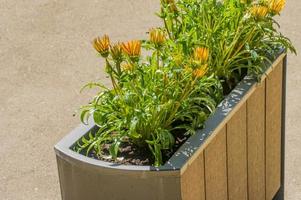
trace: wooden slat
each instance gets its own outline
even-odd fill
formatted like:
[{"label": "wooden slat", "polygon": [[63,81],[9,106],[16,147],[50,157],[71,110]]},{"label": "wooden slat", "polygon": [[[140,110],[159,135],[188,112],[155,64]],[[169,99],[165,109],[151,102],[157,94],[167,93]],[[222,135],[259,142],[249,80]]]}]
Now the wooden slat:
[{"label": "wooden slat", "polygon": [[247,130],[248,152],[248,194],[249,200],[265,200],[265,81],[259,85],[255,91],[250,97],[247,102]]},{"label": "wooden slat", "polygon": [[227,170],[226,166],[227,162],[226,148],[226,127],[224,127],[214,138],[205,150],[205,155],[204,153],[205,161],[205,180],[206,196],[206,200],[227,200]]},{"label": "wooden slat", "polygon": [[282,81],[282,62],[280,62],[267,78],[266,81],[266,199],[271,200],[280,187],[281,181],[281,113]]},{"label": "wooden slat", "polygon": [[229,200],[247,200],[247,191],[248,193],[247,186],[247,145],[246,122],[246,104],[243,104],[228,123],[227,126],[227,148],[228,170],[228,194]]},{"label": "wooden slat", "polygon": [[182,174],[181,179],[182,196],[182,200],[205,200],[204,169],[204,154],[202,153],[190,164],[189,164],[185,172]]}]

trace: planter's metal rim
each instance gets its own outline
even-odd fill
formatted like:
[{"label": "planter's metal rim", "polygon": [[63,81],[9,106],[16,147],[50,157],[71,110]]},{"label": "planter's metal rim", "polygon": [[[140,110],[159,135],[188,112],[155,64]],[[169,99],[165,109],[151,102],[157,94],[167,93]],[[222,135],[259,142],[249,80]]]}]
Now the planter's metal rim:
[{"label": "planter's metal rim", "polygon": [[[91,119],[87,125],[81,124],[70,133],[57,143],[54,148],[57,155],[66,158],[71,162],[82,162],[83,164],[115,170],[140,171],[179,171],[196,151],[203,145],[208,138],[217,128],[233,110],[247,94],[250,90],[253,87],[257,84],[256,80],[250,76],[246,76],[231,92],[218,106],[214,114],[213,114],[206,120],[205,124],[205,128],[197,131],[195,135],[191,136],[175,153],[163,166],[157,167],[149,166],[145,166],[125,165],[107,162],[91,158],[80,154],[70,149],[71,146],[83,136],[89,132],[96,127],[95,123]],[[285,51],[282,49],[275,60]],[[272,67],[272,65],[267,68],[268,69]]]},{"label": "planter's metal rim", "polygon": [[148,171],[152,170],[153,167],[149,166],[143,166],[125,165],[121,165],[113,163],[103,161],[91,158],[80,154],[70,149],[71,146],[81,138],[92,130],[92,129],[97,128],[93,120],[89,120],[89,121],[88,125],[81,124],[70,133],[66,136],[59,142],[56,144],[54,148],[57,155],[63,157],[72,162],[72,160],[76,162],[80,162],[91,165],[96,166],[113,169],[124,170],[131,170]]}]

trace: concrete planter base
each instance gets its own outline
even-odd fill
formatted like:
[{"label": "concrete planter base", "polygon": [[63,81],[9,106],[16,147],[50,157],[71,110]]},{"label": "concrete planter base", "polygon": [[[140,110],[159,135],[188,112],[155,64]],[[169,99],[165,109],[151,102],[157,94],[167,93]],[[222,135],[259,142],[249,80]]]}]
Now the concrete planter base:
[{"label": "concrete planter base", "polygon": [[86,157],[71,150],[72,145],[91,130],[97,129],[94,125],[86,126],[82,125],[73,131],[55,146],[62,196],[62,200],[205,200],[261,200],[283,199],[284,171],[285,96],[286,54],[281,54],[268,69],[259,83],[247,76],[222,102],[215,113],[208,119],[204,128],[188,139],[164,166],[156,168],[151,166],[126,166],[101,161]]}]

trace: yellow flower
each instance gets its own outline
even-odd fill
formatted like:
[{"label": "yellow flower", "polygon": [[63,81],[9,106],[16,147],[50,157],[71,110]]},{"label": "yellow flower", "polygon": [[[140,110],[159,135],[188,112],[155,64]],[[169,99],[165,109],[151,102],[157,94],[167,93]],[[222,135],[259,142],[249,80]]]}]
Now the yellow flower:
[{"label": "yellow flower", "polygon": [[124,71],[133,71],[134,67],[132,64],[128,63],[123,63],[121,66]]},{"label": "yellow flower", "polygon": [[206,64],[198,68],[193,71],[193,76],[196,78],[201,78],[207,73],[208,69],[208,65]]},{"label": "yellow flower", "polygon": [[199,47],[195,49],[194,52],[194,59],[199,62],[204,63],[208,61],[209,55],[209,49],[205,47]]},{"label": "yellow flower", "polygon": [[141,41],[135,40],[130,41],[125,43],[122,43],[121,47],[122,47],[123,52],[130,57],[139,57],[141,53]]},{"label": "yellow flower", "polygon": [[253,16],[258,17],[265,17],[267,14],[269,9],[268,8],[268,7],[260,5],[255,5],[253,6],[252,6],[250,11]]},{"label": "yellow flower", "polygon": [[93,46],[96,50],[98,52],[104,57],[107,57],[109,53],[110,44],[110,40],[108,36],[109,35],[105,35],[101,38],[102,37],[98,37],[94,39],[92,45],[93,43]]},{"label": "yellow flower", "polygon": [[269,4],[269,7],[270,11],[276,14],[279,14],[282,10],[284,7],[286,3],[286,1],[284,0],[271,0]]},{"label": "yellow flower", "polygon": [[110,47],[110,49],[111,55],[114,60],[120,60],[122,57],[122,48],[120,43],[118,43]]},{"label": "yellow flower", "polygon": [[150,41],[155,44],[160,46],[161,45],[165,42],[166,38],[165,39],[165,35],[163,31],[159,29],[151,29],[150,32]]}]

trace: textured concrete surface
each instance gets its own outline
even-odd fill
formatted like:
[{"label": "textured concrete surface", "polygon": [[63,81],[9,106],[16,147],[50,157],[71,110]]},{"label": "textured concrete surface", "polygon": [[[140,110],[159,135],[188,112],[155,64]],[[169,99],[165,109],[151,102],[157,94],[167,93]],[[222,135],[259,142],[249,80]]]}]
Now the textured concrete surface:
[{"label": "textured concrete surface", "polygon": [[[60,194],[53,145],[79,123],[78,117],[71,116],[79,106],[87,102],[92,92],[79,93],[80,87],[89,81],[101,79],[106,83],[110,83],[104,76],[100,61],[91,47],[90,42],[95,36],[105,33],[111,35],[112,39],[120,41],[137,38],[143,38],[148,28],[160,25],[160,21],[153,13],[158,10],[158,0],[101,0],[85,1],[75,0],[71,1],[65,0],[0,0],[0,144],[0,199],[9,200],[53,200],[60,199]],[[301,72],[299,68],[300,56],[289,55],[288,82],[286,180],[286,195],[288,200],[296,200],[301,199],[301,137],[300,133],[301,123]],[[301,0],[290,0],[280,20],[283,33],[290,37],[299,51],[301,53]]]}]

